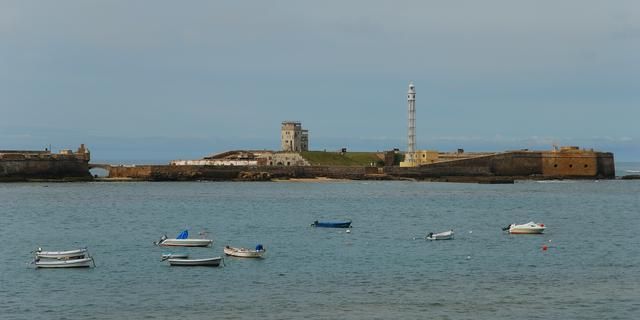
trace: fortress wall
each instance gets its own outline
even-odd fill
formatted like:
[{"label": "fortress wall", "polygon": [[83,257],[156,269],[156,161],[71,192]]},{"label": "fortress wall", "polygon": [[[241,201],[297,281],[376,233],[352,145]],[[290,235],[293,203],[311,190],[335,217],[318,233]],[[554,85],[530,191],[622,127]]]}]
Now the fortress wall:
[{"label": "fortress wall", "polygon": [[71,157],[67,159],[30,159],[14,160],[3,158],[0,162],[0,181],[21,181],[33,179],[77,179],[90,180],[91,176],[89,172],[88,165],[86,161],[81,160]]},{"label": "fortress wall", "polygon": [[615,168],[614,157],[612,153],[604,152],[596,152],[597,160],[597,170],[599,178],[611,179],[615,178]]},{"label": "fortress wall", "polygon": [[524,176],[539,175],[543,173],[540,153],[536,152],[510,152],[498,154],[486,157],[491,159],[491,172],[497,176]]},{"label": "fortress wall", "polygon": [[365,174],[365,167],[345,167],[339,166],[335,167],[325,166],[263,166],[259,167],[253,166],[184,166],[158,165],[150,165],[148,166],[138,166],[132,167],[114,166],[109,169],[109,178],[121,178],[139,180],[164,181],[216,180],[233,180],[238,178],[241,173],[246,172],[265,172],[274,178],[309,178],[320,177],[352,179],[363,179]]},{"label": "fortress wall", "polygon": [[613,154],[609,153],[600,153],[588,151],[568,152],[551,152],[515,151],[491,155],[457,160],[447,161],[410,168],[390,167],[385,167],[384,172],[391,175],[421,179],[422,178],[454,177],[458,176],[477,177],[489,176],[504,177],[521,177],[532,178],[536,177],[549,178],[566,178],[570,177],[581,178],[614,178]]},{"label": "fortress wall", "polygon": [[109,178],[122,178],[138,180],[165,181],[179,181],[202,180],[230,180],[237,177],[244,167],[238,166],[202,166],[186,165],[182,166],[166,165],[144,165],[142,166],[112,166],[109,170]]},{"label": "fortress wall", "polygon": [[[498,177],[507,177],[513,179],[590,178],[614,178],[613,154],[607,153],[577,153],[517,151],[442,162],[416,167],[406,167],[388,166],[383,168],[383,172],[389,176],[413,178],[417,179],[448,178],[473,180],[492,179]],[[372,178],[366,174],[377,173],[377,168],[342,166],[183,166],[155,165],[157,166],[113,167],[109,170],[109,178],[125,178],[137,180],[166,181],[215,180],[234,180],[238,179],[261,180],[272,178],[307,178],[324,177],[338,179],[351,179],[356,180]]]},{"label": "fortress wall", "polygon": [[384,167],[384,173],[395,176],[419,179],[448,176],[489,176],[493,175],[487,163],[483,165],[478,163],[471,165],[464,166],[452,165],[452,163],[436,163],[436,164],[417,167],[400,167],[394,166],[388,167]]},{"label": "fortress wall", "polygon": [[570,177],[571,176],[588,176],[593,177],[597,176],[598,171],[597,158],[595,152],[586,151],[582,152],[571,153],[553,152],[545,152],[541,153],[542,158],[543,174],[545,176]]}]

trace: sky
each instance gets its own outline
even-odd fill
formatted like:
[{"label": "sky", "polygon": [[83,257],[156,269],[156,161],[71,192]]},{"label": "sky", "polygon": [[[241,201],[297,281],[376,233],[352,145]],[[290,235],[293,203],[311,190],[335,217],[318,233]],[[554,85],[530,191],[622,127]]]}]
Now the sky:
[{"label": "sky", "polygon": [[525,148],[550,149],[552,144],[572,145],[614,152],[617,161],[640,161],[640,1],[556,1],[186,1],[89,1],[14,1],[0,0],[0,149],[76,148],[81,142],[87,144],[95,162],[165,162],[172,159],[193,159],[230,149],[280,149],[280,123],[285,120],[299,120],[310,133],[310,149],[369,151],[406,148],[407,122],[406,91],[410,80],[416,85],[416,129],[418,149],[493,151]]}]

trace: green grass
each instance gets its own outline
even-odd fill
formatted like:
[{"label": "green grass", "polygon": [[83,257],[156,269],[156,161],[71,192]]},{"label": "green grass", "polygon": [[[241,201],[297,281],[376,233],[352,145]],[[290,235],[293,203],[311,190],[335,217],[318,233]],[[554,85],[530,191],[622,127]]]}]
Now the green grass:
[{"label": "green grass", "polygon": [[347,152],[343,154],[338,152],[310,151],[300,152],[302,157],[306,159],[311,165],[345,166],[371,166],[372,162],[374,166],[382,164],[384,162],[379,158],[378,158],[375,152]]}]

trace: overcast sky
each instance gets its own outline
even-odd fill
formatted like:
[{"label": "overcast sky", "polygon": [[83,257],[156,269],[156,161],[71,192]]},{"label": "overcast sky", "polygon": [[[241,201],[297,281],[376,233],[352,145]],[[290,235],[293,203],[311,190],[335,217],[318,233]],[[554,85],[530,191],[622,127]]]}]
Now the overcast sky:
[{"label": "overcast sky", "polygon": [[617,160],[640,160],[640,1],[263,1],[0,1],[0,149],[75,148],[78,143],[87,143],[95,159],[112,161],[189,159],[232,148],[279,148],[280,121],[299,120],[310,132],[311,149],[380,150],[406,146],[406,89],[411,79],[417,90],[417,148],[451,150],[458,148],[494,151],[517,148],[550,148],[554,142],[616,152]]}]

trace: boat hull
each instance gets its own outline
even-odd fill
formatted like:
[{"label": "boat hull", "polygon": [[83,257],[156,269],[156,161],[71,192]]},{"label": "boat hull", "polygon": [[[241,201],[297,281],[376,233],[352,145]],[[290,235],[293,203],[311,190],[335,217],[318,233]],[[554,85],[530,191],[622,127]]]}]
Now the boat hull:
[{"label": "boat hull", "polygon": [[189,247],[207,247],[213,245],[213,240],[209,239],[164,239],[158,246],[162,246]]},{"label": "boat hull", "polygon": [[349,221],[333,221],[321,222],[317,221],[312,224],[312,226],[316,227],[327,228],[350,228],[351,226],[352,221],[348,220]]},{"label": "boat hull", "polygon": [[243,248],[225,247],[223,251],[226,255],[230,256],[246,258],[262,258],[264,254],[267,251],[263,250],[258,250],[260,251],[249,249]]},{"label": "boat hull", "polygon": [[442,232],[440,233],[427,235],[426,238],[428,240],[453,240],[454,238],[454,233],[451,229],[451,231]]},{"label": "boat hull", "polygon": [[530,228],[526,229],[522,228],[512,228],[514,229],[510,229],[509,232],[511,234],[541,234],[544,232],[545,228],[534,228],[536,229]]},{"label": "boat hull", "polygon": [[535,222],[530,222],[526,224],[516,225],[514,224],[510,225],[508,230],[510,234],[541,234],[545,231],[546,227],[542,224],[534,223]]},{"label": "boat hull", "polygon": [[90,267],[93,263],[93,258],[81,258],[83,259],[60,260],[56,260],[48,261],[44,260],[35,261],[35,266],[38,268],[75,268]]},{"label": "boat hull", "polygon": [[188,259],[189,255],[187,254],[162,254],[161,259],[162,257],[162,261],[169,259]]},{"label": "boat hull", "polygon": [[198,259],[168,259],[170,266],[206,266],[215,267],[219,266],[222,260],[222,257],[214,257],[216,258]]},{"label": "boat hull", "polygon": [[78,259],[85,258],[88,252],[86,248],[74,250],[64,251],[36,251],[36,258],[59,259]]}]

